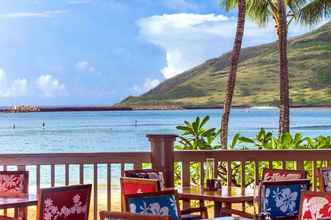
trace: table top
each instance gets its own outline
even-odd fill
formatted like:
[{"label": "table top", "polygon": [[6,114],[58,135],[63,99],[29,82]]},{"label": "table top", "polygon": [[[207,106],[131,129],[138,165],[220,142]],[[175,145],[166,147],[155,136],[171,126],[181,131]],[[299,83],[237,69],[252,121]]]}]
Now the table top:
[{"label": "table top", "polygon": [[35,195],[30,194],[25,197],[0,197],[0,209],[9,208],[14,208],[30,206],[37,205],[38,200],[36,195]]},{"label": "table top", "polygon": [[206,190],[201,187],[180,187],[176,188],[178,191],[178,195],[180,199],[202,200],[206,200],[220,202],[229,202],[234,203],[247,202],[254,201],[254,190],[252,189],[245,189],[243,193],[240,187],[231,187],[231,191],[229,193],[228,188],[229,187],[223,186],[221,192],[219,191],[214,191]]}]

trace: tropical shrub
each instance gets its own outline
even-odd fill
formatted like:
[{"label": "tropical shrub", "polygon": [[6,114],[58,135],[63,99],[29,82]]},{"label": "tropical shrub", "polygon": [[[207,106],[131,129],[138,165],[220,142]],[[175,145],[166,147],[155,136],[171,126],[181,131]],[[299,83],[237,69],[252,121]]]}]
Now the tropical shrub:
[{"label": "tropical shrub", "polygon": [[[254,138],[241,136],[238,132],[233,138],[228,148],[232,150],[239,149],[250,149],[273,150],[298,149],[322,149],[331,148],[331,136],[304,137],[299,133],[292,135],[290,133],[286,133],[280,136],[276,136],[271,132],[261,128]],[[176,150],[212,150],[219,149],[220,130],[213,128],[205,128],[210,118],[207,116],[202,118],[198,117],[192,122],[185,121],[183,125],[176,126],[180,134],[179,141],[176,146]],[[191,180],[192,184],[199,184],[200,174],[200,169],[205,168],[197,163],[193,163],[190,170]],[[253,183],[255,166],[253,162],[247,162],[245,165],[245,171],[246,185]],[[236,173],[240,173],[241,163],[233,161],[231,165],[232,169],[233,177],[231,181],[233,185],[241,185],[240,175],[235,175]],[[227,170],[225,162],[218,164],[218,178],[219,176],[225,183],[226,179]],[[175,166],[176,184],[179,184],[181,171],[180,164],[176,163]],[[282,162],[278,161],[273,161],[273,168],[282,168]],[[304,166],[306,170],[311,170],[312,166],[312,162],[305,162]],[[259,165],[260,173],[264,167],[268,167],[268,163],[262,162]],[[287,165],[291,167],[295,165],[290,163]],[[210,173],[207,169],[206,173]],[[321,165],[319,162],[317,166]]]}]

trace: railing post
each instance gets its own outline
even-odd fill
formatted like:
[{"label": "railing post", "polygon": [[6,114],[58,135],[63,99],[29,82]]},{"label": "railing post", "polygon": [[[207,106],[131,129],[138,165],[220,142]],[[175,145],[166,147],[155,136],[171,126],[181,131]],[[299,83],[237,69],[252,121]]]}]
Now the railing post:
[{"label": "railing post", "polygon": [[162,171],[164,173],[165,185],[167,187],[173,187],[174,185],[174,143],[176,139],[177,135],[154,134],[148,134],[147,137],[149,140],[151,144],[151,158],[152,168],[158,170]]}]

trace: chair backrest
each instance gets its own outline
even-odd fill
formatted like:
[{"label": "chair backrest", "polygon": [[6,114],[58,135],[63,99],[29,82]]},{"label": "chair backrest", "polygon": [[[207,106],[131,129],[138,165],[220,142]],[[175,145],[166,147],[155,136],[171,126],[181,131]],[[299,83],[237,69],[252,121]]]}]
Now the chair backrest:
[{"label": "chair backrest", "polygon": [[310,183],[308,179],[303,179],[301,180],[277,181],[272,182],[270,181],[265,181],[261,182],[260,189],[260,193],[259,198],[260,196],[259,207],[259,213],[266,215],[269,215],[271,219],[278,218],[282,218],[297,217],[299,214],[300,201],[301,197],[301,193],[307,191]]},{"label": "chair backrest", "polygon": [[139,169],[135,170],[128,170],[124,171],[125,178],[126,177],[138,178],[151,179],[155,179],[159,180],[160,188],[163,189],[164,189],[164,177],[163,172],[157,170],[149,169]]},{"label": "chair backrest", "polygon": [[126,195],[126,206],[127,210],[131,213],[147,215],[153,215],[170,216],[172,220],[180,220],[180,215],[179,206],[177,198],[177,191],[173,190],[168,190],[159,192],[151,193],[146,193]]},{"label": "chair backrest", "polygon": [[27,171],[0,171],[0,196],[3,197],[7,197],[5,196],[12,197],[16,197],[26,196],[28,193],[29,176],[29,172]]},{"label": "chair backrest", "polygon": [[324,169],[320,169],[320,174],[319,172],[320,180],[320,190],[323,192],[331,192],[331,168],[322,168]]},{"label": "chair backrest", "polygon": [[91,187],[92,187],[91,183],[86,185],[79,185],[60,187],[49,188],[41,189],[39,194],[38,205],[37,220],[69,220],[88,220],[90,201]]},{"label": "chair backrest", "polygon": [[304,220],[302,219],[309,220],[326,219],[330,219],[331,217],[331,193],[321,192],[304,192],[302,195],[301,199],[300,210],[299,220]]},{"label": "chair backrest", "polygon": [[148,215],[135,214],[131,213],[113,212],[101,211],[100,214],[100,220],[171,220],[170,216],[160,216],[152,215],[154,216]]},{"label": "chair backrest", "polygon": [[295,170],[277,169],[273,169],[265,168],[263,171],[263,181],[282,181],[300,179],[305,179],[306,177],[306,172],[303,170]]},{"label": "chair backrest", "polygon": [[122,177],[120,178],[121,190],[122,210],[126,212],[126,206],[125,195],[127,195],[141,193],[157,192],[160,191],[160,185],[158,180],[154,179],[131,178],[129,177]]}]

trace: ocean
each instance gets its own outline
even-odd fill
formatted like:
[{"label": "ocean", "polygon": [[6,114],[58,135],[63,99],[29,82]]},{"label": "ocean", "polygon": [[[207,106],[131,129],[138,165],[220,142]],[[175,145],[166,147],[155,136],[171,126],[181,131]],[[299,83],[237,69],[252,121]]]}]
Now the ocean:
[{"label": "ocean", "polygon": [[[208,110],[173,110],[151,111],[120,111],[98,112],[49,112],[27,113],[0,113],[0,139],[1,153],[30,153],[63,152],[107,152],[130,151],[149,151],[149,144],[145,134],[155,133],[178,134],[176,126],[183,123],[185,120],[192,121],[198,116],[202,117],[208,115],[211,117],[207,127],[219,127],[222,110],[214,109]],[[260,128],[265,128],[276,133],[278,128],[278,110],[267,108],[258,108],[254,109],[233,109],[231,114],[230,125],[230,138],[237,132],[249,137],[253,137]],[[291,133],[300,132],[305,136],[331,135],[331,108],[301,108],[291,110]],[[44,122],[46,127],[41,126]]]},{"label": "ocean", "polygon": [[[211,109],[209,110],[177,110],[155,111],[73,112],[57,112],[19,113],[0,113],[0,139],[1,153],[30,153],[63,152],[107,152],[130,151],[149,151],[150,147],[146,135],[154,133],[177,134],[176,126],[187,120],[192,121],[198,116],[202,117],[207,115],[211,117],[207,127],[219,127],[222,110]],[[252,138],[261,127],[276,133],[278,128],[278,109],[257,108],[253,109],[232,109],[230,124],[230,138],[237,132]],[[300,132],[305,136],[331,135],[331,108],[303,108],[291,110],[291,133]],[[112,164],[112,189],[119,190],[120,166]],[[50,186],[50,166],[41,166],[41,187]],[[56,165],[56,185],[64,185],[64,165]],[[31,166],[26,168],[30,171],[30,192],[35,192],[36,188],[36,168]],[[70,165],[70,183],[79,183],[78,165]],[[106,182],[106,165],[98,165],[99,185],[104,186]],[[84,167],[85,174],[84,181],[91,183],[93,167],[88,165]],[[14,171],[17,167],[7,167]],[[46,123],[43,129],[42,123]]]}]

